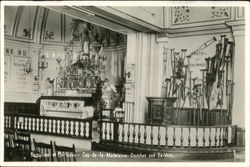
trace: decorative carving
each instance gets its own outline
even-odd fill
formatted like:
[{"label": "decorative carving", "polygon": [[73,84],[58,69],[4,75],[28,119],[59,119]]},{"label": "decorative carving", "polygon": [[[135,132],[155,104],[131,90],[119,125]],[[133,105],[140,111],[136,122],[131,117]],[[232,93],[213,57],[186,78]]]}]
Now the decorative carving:
[{"label": "decorative carving", "polygon": [[54,40],[54,34],[55,36],[54,32],[50,32],[46,31],[45,34],[45,40]]},{"label": "decorative carving", "polygon": [[73,41],[77,41],[80,40],[82,44],[85,41],[96,41],[98,36],[96,29],[92,24],[88,23],[78,19],[75,19],[71,24],[72,33]]},{"label": "decorative carving", "polygon": [[213,7],[215,6],[211,7],[212,11],[212,17],[211,15],[212,18],[223,17],[228,17],[229,15],[229,7]]},{"label": "decorative carving", "polygon": [[84,101],[76,100],[65,100],[49,99],[41,99],[40,109],[41,108],[43,108],[43,110],[48,112],[49,111],[60,111],[77,112],[81,112],[81,110],[85,107],[85,103]]},{"label": "decorative carving", "polygon": [[[106,58],[102,52],[102,44],[97,41],[98,34],[94,26],[89,23],[85,22],[81,20],[73,20],[72,24],[72,38],[69,46],[65,47],[66,58],[65,63],[65,67],[61,68],[59,72],[60,74],[57,80],[56,87],[58,92],[65,92],[67,95],[67,92],[72,92],[75,94],[84,94],[89,96],[96,91],[96,87],[97,79],[104,76],[105,70],[105,64]],[[81,49],[75,55],[73,46],[75,41],[79,41],[81,45]],[[62,60],[57,59],[58,63]]]},{"label": "decorative carving", "polygon": [[23,32],[22,36],[26,38],[31,38],[31,33],[32,29],[30,28],[26,29],[25,27],[23,30]]},{"label": "decorative carving", "polygon": [[174,23],[176,23],[180,22],[180,23],[184,22],[188,22],[189,20],[189,14],[190,10],[188,6],[183,6],[179,7],[174,7]]},{"label": "decorative carving", "polygon": [[73,33],[72,36],[72,40],[75,42],[80,42],[80,34],[78,33]]}]

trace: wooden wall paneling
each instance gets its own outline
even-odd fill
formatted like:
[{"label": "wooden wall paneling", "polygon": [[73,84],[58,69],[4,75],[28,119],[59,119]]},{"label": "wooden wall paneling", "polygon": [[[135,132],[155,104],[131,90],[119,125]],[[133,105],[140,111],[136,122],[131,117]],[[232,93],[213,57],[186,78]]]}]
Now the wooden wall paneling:
[{"label": "wooden wall paneling", "polygon": [[24,114],[39,115],[39,109],[37,104],[35,103],[21,103],[9,102],[5,102],[4,105],[4,114]]}]

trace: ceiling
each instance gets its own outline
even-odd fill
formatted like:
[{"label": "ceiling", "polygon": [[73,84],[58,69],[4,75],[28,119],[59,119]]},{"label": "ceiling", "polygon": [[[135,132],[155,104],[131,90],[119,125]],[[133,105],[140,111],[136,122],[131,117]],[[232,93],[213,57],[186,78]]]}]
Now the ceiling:
[{"label": "ceiling", "polygon": [[[143,32],[162,32],[162,18],[163,7],[153,7],[154,11],[152,13],[149,9],[145,9],[141,7],[131,7],[123,8],[119,7],[89,6],[48,6],[48,8],[74,17],[85,20],[94,24],[125,34],[136,31]],[[138,14],[143,11],[144,11],[143,15],[133,15],[134,10],[140,10]],[[155,20],[161,20],[157,23],[152,22]],[[146,14],[148,14],[148,16],[141,17]],[[162,13],[156,13],[160,11]],[[127,14],[131,12],[132,14]]]},{"label": "ceiling", "polygon": [[29,42],[45,44],[60,44],[69,43],[72,39],[72,24],[73,20],[78,19],[82,20],[87,23],[92,23],[100,39],[109,45],[114,43],[125,42],[126,38],[125,34],[128,32],[134,31],[133,29],[125,27],[115,23],[111,23],[107,20],[100,18],[95,15],[81,11],[72,7],[67,7],[63,6],[59,7],[51,7],[47,8],[36,6],[6,6],[4,12],[5,10],[5,25],[4,23],[5,38],[12,39]]}]

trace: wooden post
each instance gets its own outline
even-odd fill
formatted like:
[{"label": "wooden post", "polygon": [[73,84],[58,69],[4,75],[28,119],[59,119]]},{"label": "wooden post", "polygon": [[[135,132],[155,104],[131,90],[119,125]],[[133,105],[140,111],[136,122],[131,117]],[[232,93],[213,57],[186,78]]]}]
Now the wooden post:
[{"label": "wooden post", "polygon": [[234,129],[235,127],[234,132],[234,146],[237,146],[237,125],[235,125]]},{"label": "wooden post", "polygon": [[165,143],[166,141],[165,147],[168,147],[168,127],[166,125],[165,138]]},{"label": "wooden post", "polygon": [[152,124],[152,118],[153,120],[152,115],[151,103],[152,103],[150,100],[148,103],[148,122],[146,123],[151,124]]},{"label": "wooden post", "polygon": [[[91,120],[87,121],[89,122],[89,134],[88,138],[90,139],[94,138],[92,137],[93,125],[92,127],[93,121]],[[79,128],[80,128],[80,127],[79,126]]]},{"label": "wooden post", "polygon": [[119,131],[118,133],[119,129],[119,125],[118,122],[114,122],[113,126],[114,124],[113,129],[113,141],[116,143],[120,142],[119,141]]},{"label": "wooden post", "polygon": [[99,134],[100,140],[99,140],[101,143],[102,139],[102,134],[103,136],[102,132],[103,134],[102,129],[102,122],[103,124],[102,120],[100,120],[98,121],[99,125],[99,129],[100,127],[99,131],[100,135]]},{"label": "wooden post", "polygon": [[10,128],[15,130],[14,124],[15,122],[15,115],[10,115],[11,123]]}]

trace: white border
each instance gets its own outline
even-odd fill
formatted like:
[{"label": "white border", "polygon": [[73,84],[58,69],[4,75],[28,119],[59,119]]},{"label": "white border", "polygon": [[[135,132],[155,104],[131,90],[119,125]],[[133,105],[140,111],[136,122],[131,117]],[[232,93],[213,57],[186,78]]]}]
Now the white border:
[{"label": "white border", "polygon": [[245,6],[249,6],[249,3],[245,1],[5,1],[1,2],[3,6],[6,5],[15,6],[19,5],[19,6],[23,5],[28,6],[40,5],[41,6],[66,6],[64,5],[73,6],[71,5],[80,6],[92,6],[90,5],[97,6],[180,6],[178,5],[185,6],[241,6],[241,7]]},{"label": "white border", "polygon": [[249,74],[250,68],[250,29],[250,3],[248,3],[245,14],[246,15],[245,22],[246,29],[245,30],[245,128],[245,136],[246,134],[245,140],[246,145],[245,149],[246,153],[245,156],[246,164],[250,165],[249,164],[249,156],[250,158],[249,151],[249,143],[250,139],[249,139],[250,121],[249,122],[250,114],[249,115],[250,108],[250,93],[247,92],[250,92],[250,86],[249,88],[250,82],[250,72]]},{"label": "white border", "polygon": [[222,165],[227,167],[232,166],[236,167],[239,166],[249,166],[249,131],[250,125],[248,120],[249,118],[249,113],[247,112],[250,108],[250,90],[249,84],[250,78],[249,74],[250,68],[250,56],[249,49],[250,45],[249,40],[250,36],[249,31],[250,17],[249,8],[250,6],[248,2],[236,1],[229,1],[231,2],[223,1],[188,1],[190,2],[184,1],[5,1],[1,3],[1,43],[1,80],[1,106],[0,104],[1,112],[1,127],[0,131],[3,135],[3,122],[4,114],[3,110],[4,98],[4,60],[3,62],[4,56],[4,6],[8,5],[15,6],[19,5],[32,6],[38,5],[41,6],[50,6],[79,5],[86,6],[84,5],[92,6],[90,5],[97,6],[176,6],[180,5],[189,6],[238,6],[245,7],[246,11],[245,16],[246,29],[245,34],[245,71],[245,112],[246,142],[246,146],[245,155],[246,159],[245,163],[228,162],[224,163],[220,162],[159,162],[149,162],[145,163],[139,162],[75,162],[71,163],[45,162],[3,162],[3,137],[1,134],[0,145],[1,150],[0,153],[0,165],[3,166],[108,166],[106,167],[115,166],[149,166],[147,167],[156,166],[184,166],[191,167],[195,166],[204,167],[217,166],[221,167]]}]

